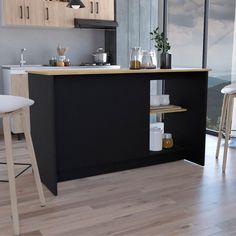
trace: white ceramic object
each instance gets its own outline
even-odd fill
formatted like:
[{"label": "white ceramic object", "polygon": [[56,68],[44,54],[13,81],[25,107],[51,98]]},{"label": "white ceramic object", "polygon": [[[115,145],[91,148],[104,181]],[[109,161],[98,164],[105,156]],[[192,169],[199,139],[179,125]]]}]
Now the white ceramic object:
[{"label": "white ceramic object", "polygon": [[150,141],[149,139],[150,143],[150,151],[161,151],[162,149],[162,139],[163,137],[162,130],[156,127],[154,127],[150,129]]},{"label": "white ceramic object", "polygon": [[153,106],[160,106],[161,104],[160,95],[151,95],[150,98],[150,105]]},{"label": "white ceramic object", "polygon": [[158,128],[161,129],[163,135],[164,133],[164,122],[154,122],[156,123],[151,123],[150,125],[150,129],[154,128]]},{"label": "white ceramic object", "polygon": [[170,97],[169,99],[170,95],[165,94],[167,95],[160,95],[160,105],[169,105],[170,103]]}]

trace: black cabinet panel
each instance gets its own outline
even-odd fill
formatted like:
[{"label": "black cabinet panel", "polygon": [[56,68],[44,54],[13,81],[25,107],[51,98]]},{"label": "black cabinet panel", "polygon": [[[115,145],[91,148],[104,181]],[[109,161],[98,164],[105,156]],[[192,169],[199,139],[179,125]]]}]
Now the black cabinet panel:
[{"label": "black cabinet panel", "polygon": [[59,171],[69,169],[75,166],[80,167],[119,161],[142,157],[148,154],[149,105],[149,80],[120,80],[96,78],[91,78],[86,76],[82,79],[76,77],[72,78],[69,77],[55,79],[55,102],[56,132],[57,158],[58,167]]},{"label": "black cabinet panel", "polygon": [[[195,72],[173,72],[169,73],[157,72],[153,73],[123,74],[83,75],[57,76],[29,75],[29,83],[30,97],[36,101],[31,110],[31,118],[32,134],[39,167],[43,183],[55,194],[57,194],[57,182],[60,181],[84,177],[98,174],[156,164],[183,159],[186,159],[204,166],[206,115],[207,89],[208,72],[203,71]],[[162,80],[164,84],[164,92],[170,95],[171,103],[187,108],[187,112],[166,114],[164,117],[165,131],[173,134],[175,145],[174,149],[157,152],[149,152],[149,124],[150,80]]]}]

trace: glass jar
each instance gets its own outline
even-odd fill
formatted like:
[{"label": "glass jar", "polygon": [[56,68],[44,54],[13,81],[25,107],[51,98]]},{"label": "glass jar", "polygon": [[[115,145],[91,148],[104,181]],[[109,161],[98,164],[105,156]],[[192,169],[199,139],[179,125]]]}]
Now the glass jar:
[{"label": "glass jar", "polygon": [[146,69],[155,69],[156,67],[156,55],[154,50],[146,51],[148,50],[143,50],[142,53],[142,61],[141,68]]},{"label": "glass jar", "polygon": [[52,57],[49,61],[49,65],[52,66],[56,66],[57,65],[57,61],[56,57]]},{"label": "glass jar", "polygon": [[135,47],[131,49],[130,58],[130,69],[141,69],[142,53],[141,48],[139,47]]},{"label": "glass jar", "polygon": [[57,66],[62,67],[64,67],[65,63],[64,65],[64,60],[58,60],[57,62]]},{"label": "glass jar", "polygon": [[173,147],[173,141],[172,134],[169,133],[165,133],[163,136],[163,148],[165,149],[169,149]]},{"label": "glass jar", "polygon": [[64,64],[66,66],[71,66],[71,64],[70,59],[65,59]]}]

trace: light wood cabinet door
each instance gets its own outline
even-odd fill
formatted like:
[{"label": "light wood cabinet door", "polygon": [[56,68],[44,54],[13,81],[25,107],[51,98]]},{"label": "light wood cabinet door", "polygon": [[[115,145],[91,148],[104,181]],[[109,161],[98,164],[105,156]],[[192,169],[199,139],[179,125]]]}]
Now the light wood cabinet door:
[{"label": "light wood cabinet door", "polygon": [[114,0],[96,0],[95,3],[95,19],[102,20],[109,20],[113,21],[114,19]]},{"label": "light wood cabinet door", "polygon": [[24,10],[25,24],[27,25],[38,26],[42,26],[44,25],[43,16],[43,1],[41,0],[25,0],[24,6]]},{"label": "light wood cabinet door", "polygon": [[85,6],[85,8],[81,8],[74,11],[74,14],[75,18],[84,19],[94,19],[95,17],[95,4],[94,0],[83,0],[83,2]]},{"label": "light wood cabinet door", "polygon": [[[11,95],[19,96],[28,98],[29,97],[28,80],[28,74],[12,74],[10,78],[11,81],[10,82],[11,85],[10,92]],[[15,116],[11,118],[11,130],[14,134],[18,134],[23,133],[23,127],[20,115],[15,115]],[[27,108],[27,120],[30,128],[30,117],[29,108]]]},{"label": "light wood cabinet door", "polygon": [[61,2],[45,1],[44,4],[44,25],[47,26],[56,27],[73,28],[74,26],[74,9],[67,8],[67,4],[69,3]]},{"label": "light wood cabinet door", "polygon": [[74,28],[74,14],[76,10],[72,9],[73,8],[68,8],[67,5],[69,3],[62,3],[64,2],[60,3],[60,7],[62,8],[61,11],[61,13],[64,9],[65,13],[64,18],[64,22],[62,22],[63,25],[62,26],[66,28]]},{"label": "light wood cabinet door", "polygon": [[41,0],[4,0],[4,23],[7,25],[23,25],[42,26],[43,24],[43,1]]},{"label": "light wood cabinet door", "polygon": [[24,4],[24,0],[4,0],[3,4],[4,14],[4,24],[7,25],[23,25],[25,24],[24,9],[25,11]]},{"label": "light wood cabinet door", "polygon": [[114,20],[114,0],[84,0],[83,2],[85,6],[85,8],[83,8],[76,10],[75,14],[75,18],[86,19],[108,20]]},{"label": "light wood cabinet door", "polygon": [[59,25],[59,19],[58,14],[59,16],[58,7],[58,3],[54,2],[46,1],[44,3],[44,25],[47,26],[53,26],[55,27]]}]

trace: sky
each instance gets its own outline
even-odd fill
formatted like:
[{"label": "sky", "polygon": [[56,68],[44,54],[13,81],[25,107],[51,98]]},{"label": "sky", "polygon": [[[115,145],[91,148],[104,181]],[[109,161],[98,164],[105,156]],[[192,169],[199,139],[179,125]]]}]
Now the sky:
[{"label": "sky", "polygon": [[[172,47],[170,51],[173,54],[173,67],[182,67],[186,66],[191,67],[201,67],[202,63],[202,52],[203,28],[204,0],[169,0],[168,15],[169,24],[168,25],[168,37]],[[229,0],[225,1],[221,0],[210,0],[208,50],[208,67],[213,68],[216,73],[224,73],[227,71],[231,71],[234,33],[235,4],[235,0]]]}]

